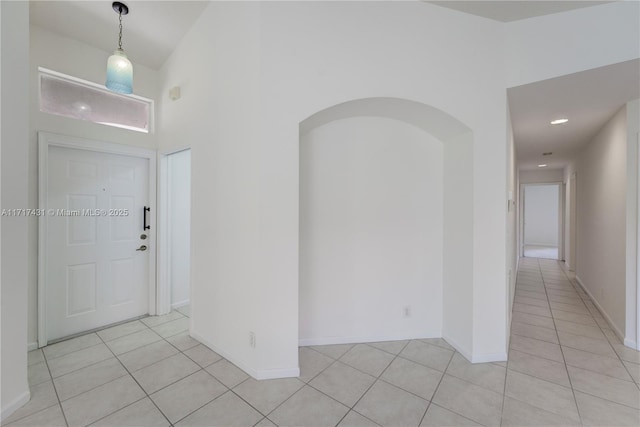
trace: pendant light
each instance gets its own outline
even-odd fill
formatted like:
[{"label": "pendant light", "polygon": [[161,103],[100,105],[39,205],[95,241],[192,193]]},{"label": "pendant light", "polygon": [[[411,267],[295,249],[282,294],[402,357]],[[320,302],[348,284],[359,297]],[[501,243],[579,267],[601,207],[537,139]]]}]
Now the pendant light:
[{"label": "pendant light", "polygon": [[134,91],[132,90],[133,74],[133,68],[131,63],[128,59],[122,47],[122,15],[127,15],[129,11],[128,7],[124,4],[116,1],[112,3],[112,7],[119,17],[119,30],[118,47],[108,59],[107,66],[107,70],[106,87],[115,92],[126,94],[130,94]]}]

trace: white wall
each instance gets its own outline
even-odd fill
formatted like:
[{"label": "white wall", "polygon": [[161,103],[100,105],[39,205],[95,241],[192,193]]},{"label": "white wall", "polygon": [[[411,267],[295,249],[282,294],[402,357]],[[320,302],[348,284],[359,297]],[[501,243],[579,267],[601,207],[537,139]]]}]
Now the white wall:
[{"label": "white wall", "polygon": [[[458,337],[467,354],[487,358],[505,358],[506,287],[504,198],[506,187],[505,129],[506,123],[502,45],[502,24],[419,2],[337,2],[223,3],[211,3],[163,67],[163,92],[179,84],[184,94],[178,102],[163,102],[159,119],[163,149],[187,140],[192,147],[193,197],[192,227],[199,230],[192,243],[193,333],[256,376],[291,374],[297,369],[298,315],[298,224],[299,122],[321,110],[349,100],[383,96],[412,100],[440,109],[462,122],[472,131],[473,151],[462,177],[475,184],[467,199],[474,215],[465,238],[472,242],[465,271],[469,304],[456,307],[472,320],[465,325],[468,336]],[[248,331],[257,332],[257,349],[249,346]],[[442,34],[447,34],[447,43],[442,43]]]},{"label": "white wall", "polygon": [[553,185],[526,185],[524,188],[524,219],[525,223],[524,232],[524,245],[558,246],[559,220],[559,185],[555,184]]},{"label": "white wall", "polygon": [[[156,148],[156,131],[146,134],[40,112],[39,108],[38,77],[38,67],[46,68],[100,84],[104,84],[106,73],[106,61],[110,53],[32,25],[30,29],[30,43],[29,47],[30,67],[27,74],[29,79],[30,127],[28,150],[29,160],[28,164],[29,180],[14,184],[20,187],[21,191],[28,192],[28,205],[36,208],[38,204],[38,164],[37,131],[43,131],[91,139],[150,148]],[[38,219],[34,217],[28,220],[28,252],[29,326],[28,341],[30,348],[35,348],[37,340],[37,285]],[[134,69],[134,94],[153,99],[157,98],[157,72],[135,63],[135,58],[132,58]]]},{"label": "white wall", "polygon": [[170,265],[169,269],[171,293],[171,304],[174,308],[188,304],[190,300],[190,286],[191,232],[190,228],[191,214],[191,150],[185,150],[169,155],[167,159],[169,191],[168,210]]},{"label": "white wall", "polygon": [[637,348],[640,341],[638,334],[638,324],[640,320],[637,316],[638,304],[637,294],[638,290],[638,278],[637,274],[638,262],[638,195],[639,187],[638,182],[639,176],[638,169],[639,165],[638,148],[640,144],[640,99],[627,103],[627,150],[626,154],[627,162],[627,170],[626,225],[626,309],[625,344]]},{"label": "white wall", "polygon": [[[442,304],[443,150],[442,143],[420,129],[399,121],[380,117],[360,117],[329,122],[300,137],[300,345],[393,340],[426,337],[440,337],[442,333]],[[404,307],[410,307],[410,317],[404,317]]]},{"label": "white wall", "polygon": [[[0,3],[0,50],[1,102],[0,106],[1,140],[0,156],[1,160],[1,209],[25,209],[29,207],[26,193],[28,144],[28,98],[24,95],[29,92],[28,79],[28,46],[29,42],[28,23],[28,4],[24,2],[4,2]],[[27,219],[23,216],[2,216],[1,227],[1,282],[0,385],[1,420],[5,419],[20,406],[28,401],[30,396],[27,378],[27,281]]]},{"label": "white wall", "polygon": [[554,183],[559,183],[563,182],[564,178],[564,173],[563,169],[541,169],[537,170],[523,170],[519,171],[519,180],[520,184],[531,184]]},{"label": "white wall", "polygon": [[588,144],[579,155],[576,169],[577,181],[577,256],[576,275],[581,282],[610,319],[619,333],[623,334],[625,330],[626,256],[626,186],[627,138],[627,117],[626,106],[617,112]]},{"label": "white wall", "polygon": [[640,57],[640,26],[637,19],[640,14],[640,3],[636,1],[618,1],[556,14],[515,21],[506,24],[506,53],[507,87],[512,87],[625,61]]}]

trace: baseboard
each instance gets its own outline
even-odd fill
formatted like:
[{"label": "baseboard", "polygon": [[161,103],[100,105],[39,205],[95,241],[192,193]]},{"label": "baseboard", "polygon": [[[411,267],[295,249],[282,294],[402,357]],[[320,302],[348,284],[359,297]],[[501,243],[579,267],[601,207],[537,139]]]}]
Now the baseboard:
[{"label": "baseboard", "polygon": [[257,370],[248,366],[246,362],[239,358],[225,351],[214,345],[197,332],[191,331],[190,336],[195,339],[220,355],[255,379],[260,380],[284,378],[299,377],[300,373],[299,367],[291,368],[265,369]]},{"label": "baseboard", "polygon": [[624,345],[633,349],[640,350],[640,347],[638,347],[638,343],[634,340],[629,339],[625,338],[623,342],[624,342]]},{"label": "baseboard", "polygon": [[467,360],[472,361],[472,353],[468,349],[463,346],[462,346],[456,341],[445,334],[443,334],[442,337],[448,344],[455,348],[456,352],[457,351],[467,359]]},{"label": "baseboard", "polygon": [[27,351],[32,351],[38,349],[38,342],[30,342],[32,343],[28,343]]},{"label": "baseboard", "polygon": [[30,399],[30,392],[27,388],[27,390],[11,402],[1,409],[0,420],[3,421],[13,414],[15,411],[27,403]]},{"label": "baseboard", "polygon": [[578,276],[576,274],[575,279],[576,281],[584,292],[588,295],[600,313],[606,321],[610,327],[622,342],[626,342],[624,335],[616,326],[612,320],[597,300],[587,288]]},{"label": "baseboard", "polygon": [[190,304],[190,300],[184,300],[176,303],[172,303],[171,306],[171,310],[176,309]]},{"label": "baseboard", "polygon": [[488,353],[476,355],[474,354],[471,360],[472,363],[500,362],[507,361],[508,357],[507,352],[501,352],[497,353]]},{"label": "baseboard", "polygon": [[345,344],[366,343],[375,342],[398,341],[403,340],[437,338],[441,337],[441,333],[435,333],[433,334],[424,334],[418,335],[414,334],[386,335],[364,336],[352,336],[330,337],[308,338],[301,338],[298,343],[300,347],[309,346],[326,345]]}]

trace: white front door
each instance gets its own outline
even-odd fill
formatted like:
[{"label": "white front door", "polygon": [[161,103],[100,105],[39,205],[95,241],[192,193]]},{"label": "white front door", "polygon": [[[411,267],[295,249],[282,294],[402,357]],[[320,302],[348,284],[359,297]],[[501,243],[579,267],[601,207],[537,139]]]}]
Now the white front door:
[{"label": "white front door", "polygon": [[149,206],[149,159],[49,145],[47,182],[46,247],[46,319],[47,339],[52,340],[149,313],[149,259],[150,233],[143,229],[145,206]]}]

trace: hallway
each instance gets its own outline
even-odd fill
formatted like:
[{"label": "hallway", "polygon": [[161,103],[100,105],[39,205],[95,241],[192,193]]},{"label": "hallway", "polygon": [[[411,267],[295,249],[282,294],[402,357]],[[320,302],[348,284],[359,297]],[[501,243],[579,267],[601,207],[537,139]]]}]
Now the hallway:
[{"label": "hallway", "polygon": [[307,425],[322,426],[439,426],[483,425],[502,426],[543,425],[636,426],[640,424],[640,353],[623,346],[590,300],[565,273],[557,261],[523,257],[518,273],[508,362],[470,364],[441,338],[351,345],[337,345],[300,348],[301,378],[257,381],[186,335],[188,310],[159,317],[151,317],[53,345],[29,354],[32,400],[5,423],[10,426],[199,426],[228,425],[291,426]]}]

